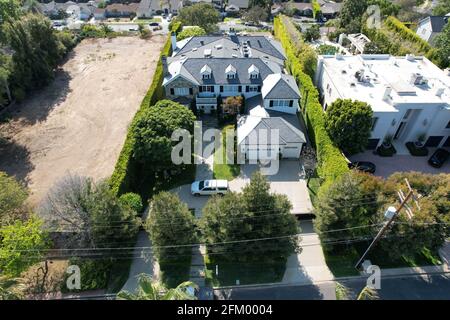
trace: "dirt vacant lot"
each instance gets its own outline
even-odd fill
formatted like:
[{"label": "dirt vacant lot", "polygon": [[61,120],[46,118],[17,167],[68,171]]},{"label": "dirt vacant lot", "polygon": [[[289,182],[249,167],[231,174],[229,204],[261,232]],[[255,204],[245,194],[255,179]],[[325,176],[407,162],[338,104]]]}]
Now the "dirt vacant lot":
[{"label": "dirt vacant lot", "polygon": [[57,73],[55,81],[51,85],[16,107],[9,122],[0,124],[0,133],[10,142],[0,147],[0,171],[5,171],[26,183],[30,190],[30,202],[36,206],[56,181],[69,172],[92,177],[98,179],[108,177],[112,172],[126,136],[127,127],[138,108],[152,80],[161,48],[166,40],[162,37],[156,36],[149,40],[144,40],[134,37],[125,37],[110,39],[94,39],[85,40],[76,47],[67,61]]}]

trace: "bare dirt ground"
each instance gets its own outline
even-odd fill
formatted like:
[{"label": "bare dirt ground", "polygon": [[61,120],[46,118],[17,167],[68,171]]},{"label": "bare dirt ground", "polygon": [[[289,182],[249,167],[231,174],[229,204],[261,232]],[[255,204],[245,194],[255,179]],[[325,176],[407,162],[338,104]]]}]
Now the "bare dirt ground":
[{"label": "bare dirt ground", "polygon": [[39,203],[54,183],[69,172],[99,179],[108,177],[112,172],[126,136],[127,127],[138,108],[152,80],[161,48],[166,40],[158,35],[147,41],[134,37],[122,37],[111,39],[86,39],[76,47],[67,61],[58,72],[55,81],[49,86],[16,107],[11,119],[8,123],[0,124],[0,134],[10,142],[0,148],[0,171],[4,171],[27,184],[30,190],[30,202],[33,206]]}]

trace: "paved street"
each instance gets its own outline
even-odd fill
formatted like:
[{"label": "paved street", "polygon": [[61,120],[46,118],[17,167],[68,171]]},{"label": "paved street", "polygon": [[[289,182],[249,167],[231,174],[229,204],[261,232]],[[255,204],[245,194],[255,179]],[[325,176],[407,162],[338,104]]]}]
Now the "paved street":
[{"label": "paved street", "polygon": [[[430,276],[408,276],[382,279],[381,284],[381,288],[378,293],[381,299],[390,300],[404,300],[408,299],[417,300],[428,300],[433,299],[450,300],[450,279],[449,275],[434,275]],[[243,288],[228,290],[215,290],[216,299],[225,298],[232,300],[243,300],[247,299],[266,300],[282,299],[289,300],[334,300],[334,282],[325,282],[323,283],[299,286],[276,286],[252,288]],[[360,279],[343,282],[341,282],[353,292],[351,297],[355,298],[356,296],[365,285],[365,279]]]}]

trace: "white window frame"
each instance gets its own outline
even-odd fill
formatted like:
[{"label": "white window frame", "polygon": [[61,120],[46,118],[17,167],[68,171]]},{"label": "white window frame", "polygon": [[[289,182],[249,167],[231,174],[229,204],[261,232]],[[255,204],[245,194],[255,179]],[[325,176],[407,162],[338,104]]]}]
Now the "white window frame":
[{"label": "white window frame", "polygon": [[189,88],[187,87],[181,87],[177,88],[174,88],[174,95],[179,96],[185,96],[189,95]]},{"label": "white window frame", "polygon": [[224,85],[223,88],[223,92],[239,92],[238,86],[234,85]]}]

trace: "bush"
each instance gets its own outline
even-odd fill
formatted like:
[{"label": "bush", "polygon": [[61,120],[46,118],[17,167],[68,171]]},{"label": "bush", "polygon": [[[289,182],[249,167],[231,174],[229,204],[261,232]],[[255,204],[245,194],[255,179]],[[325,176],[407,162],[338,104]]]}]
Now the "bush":
[{"label": "bush", "polygon": [[427,156],[428,154],[428,150],[427,148],[423,146],[421,147],[417,147],[414,142],[408,142],[405,144],[409,151],[411,155],[416,156]]},{"label": "bush", "polygon": [[61,288],[62,292],[76,292],[88,290],[103,289],[107,289],[108,282],[110,275],[110,271],[113,265],[113,260],[107,259],[91,259],[71,258],[69,261],[69,265],[76,265],[80,268],[81,280],[81,286],[80,290],[69,290],[65,285],[68,278],[71,274],[66,274]]},{"label": "bush", "polygon": [[391,145],[388,147],[386,147],[382,145],[381,145],[376,149],[376,153],[380,156],[385,157],[389,157],[393,156],[396,152],[396,150],[393,145]]},{"label": "bush", "polygon": [[127,206],[134,210],[135,212],[139,213],[143,211],[143,205],[141,197],[138,194],[129,192],[129,193],[122,194],[119,199],[122,204]]},{"label": "bush", "polygon": [[[312,79],[305,71],[304,62],[301,61],[298,54],[302,49],[295,48],[292,40],[286,29],[286,25],[291,22],[284,17],[279,16],[274,19],[274,29],[276,37],[280,40],[287,55],[286,67],[296,79],[303,97],[302,102],[302,109],[305,110],[305,120],[310,138],[317,152],[318,167],[317,171],[325,186],[349,170],[345,159],[338,148],[334,146],[325,128],[325,115],[319,99],[319,94],[313,83]],[[296,43],[301,46],[306,46],[303,41],[297,39]]]}]

